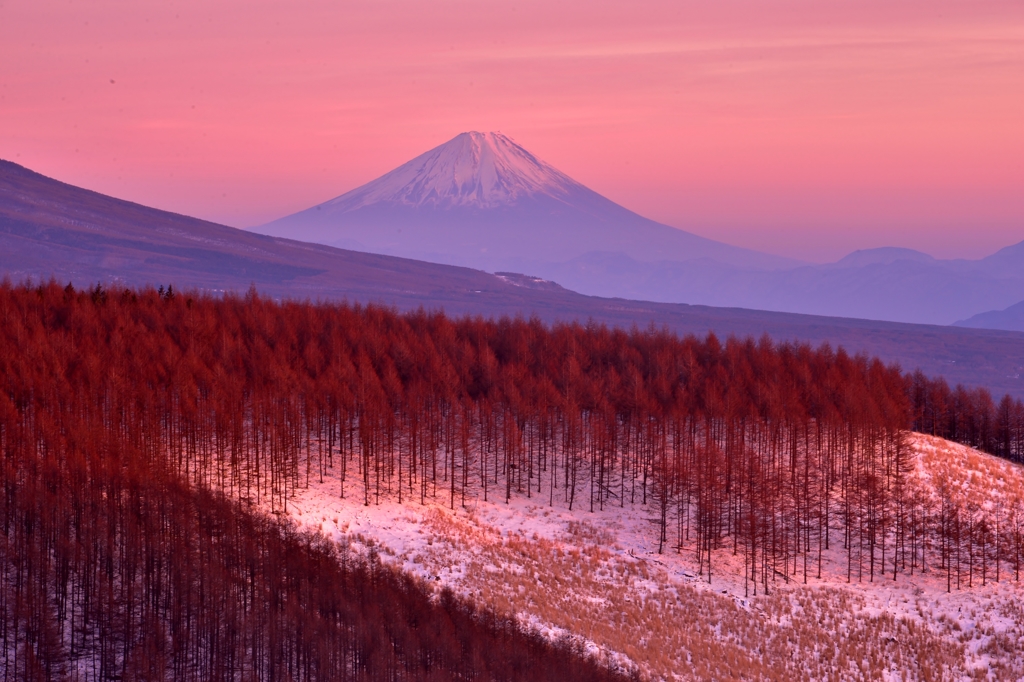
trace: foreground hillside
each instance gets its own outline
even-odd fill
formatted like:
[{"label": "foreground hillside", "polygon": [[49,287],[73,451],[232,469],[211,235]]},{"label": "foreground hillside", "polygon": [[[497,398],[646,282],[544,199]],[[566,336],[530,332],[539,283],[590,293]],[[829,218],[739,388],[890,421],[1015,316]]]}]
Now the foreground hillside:
[{"label": "foreground hillside", "polygon": [[[353,636],[333,615],[331,584],[301,576],[285,582],[300,595],[291,602],[245,558],[222,550],[245,536],[172,502],[175,490],[230,499],[274,513],[306,511],[313,526],[336,533],[360,517],[322,507],[328,495],[397,518],[434,508],[423,523],[441,546],[475,538],[474,562],[446,578],[467,597],[483,598],[501,613],[524,613],[524,598],[539,605],[524,623],[582,637],[611,662],[635,663],[650,675],[792,677],[800,655],[822,676],[878,675],[882,663],[926,677],[969,672],[978,660],[1005,665],[993,647],[1016,648],[1015,634],[972,640],[975,622],[960,624],[964,648],[920,654],[950,640],[941,632],[888,616],[868,595],[825,592],[825,601],[794,602],[785,586],[911,583],[922,573],[945,590],[995,595],[986,613],[997,613],[1008,573],[1019,573],[1024,543],[1011,465],[987,464],[986,497],[974,495],[981,480],[957,480],[931,461],[957,463],[944,454],[929,456],[906,432],[917,423],[1019,459],[1024,445],[1024,404],[959,389],[833,348],[644,331],[397,313],[385,309],[267,301],[256,294],[218,299],[161,290],[75,291],[71,286],[0,286],[0,449],[3,476],[4,650],[19,671],[96,654],[105,670],[127,670],[140,632],[170,628],[159,640],[200,680],[215,650],[253,659],[254,676],[278,679],[282,669],[302,678],[337,677],[334,638]],[[176,530],[199,527],[213,539],[193,552],[174,553]],[[214,620],[207,636],[194,626],[224,606],[250,615],[236,628]],[[247,610],[257,588],[282,608],[264,619]],[[389,660],[405,669],[465,658],[436,652],[412,665],[401,656]],[[389,631],[397,651],[422,651],[415,637]],[[441,561],[420,557],[433,584],[444,583]],[[310,603],[327,622],[304,637]],[[525,566],[535,532],[545,555]],[[932,585],[920,593],[886,598],[915,605]],[[389,669],[359,657],[371,677]],[[272,533],[266,549],[248,547],[258,556],[274,555]],[[318,654],[303,648],[312,640],[325,644]],[[896,647],[891,656],[878,651],[877,642]]]},{"label": "foreground hillside", "polygon": [[[289,502],[289,514],[304,527],[315,529],[434,584],[516,615],[523,624],[554,637],[568,632],[587,642],[591,651],[621,665],[636,664],[649,678],[683,679],[948,680],[971,679],[1010,680],[1024,676],[1019,653],[1024,647],[1024,586],[1019,582],[1020,556],[1010,553],[1008,561],[969,564],[966,555],[944,567],[934,546],[921,554],[922,565],[880,575],[852,574],[840,549],[826,552],[820,567],[805,553],[789,580],[780,573],[772,577],[768,592],[753,593],[734,545],[728,541],[712,553],[715,571],[709,581],[691,542],[658,551],[655,509],[628,506],[573,512],[558,500],[514,498],[508,503],[475,499],[453,511],[442,500],[408,504],[391,499],[367,506],[359,499],[338,497],[339,482],[328,477]],[[908,482],[938,516],[949,503],[973,516],[976,530],[1007,516],[1016,524],[1024,523],[1024,467],[949,441],[913,433]]]}]

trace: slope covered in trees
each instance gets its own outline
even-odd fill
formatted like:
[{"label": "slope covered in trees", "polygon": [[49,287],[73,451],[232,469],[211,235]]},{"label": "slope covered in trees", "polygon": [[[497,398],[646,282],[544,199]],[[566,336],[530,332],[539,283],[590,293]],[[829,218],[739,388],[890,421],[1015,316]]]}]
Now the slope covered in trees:
[{"label": "slope covered in trees", "polygon": [[928,379],[919,371],[907,378],[909,395],[911,400],[914,430],[958,442],[1018,463],[1024,463],[1024,402],[1005,394],[997,404],[988,390],[984,388],[968,389],[959,385],[952,389],[944,379]]},{"label": "slope covered in trees", "polygon": [[[148,365],[157,372],[181,361],[172,355],[150,355],[175,343],[170,337],[151,336],[159,316],[146,315],[146,296],[129,307],[111,306],[112,319],[90,313],[93,300],[56,289],[0,291],[2,327],[0,421],[0,679],[6,680],[521,680],[617,680],[626,678],[595,663],[569,640],[556,644],[523,630],[514,620],[469,605],[442,591],[435,599],[422,584],[372,560],[364,561],[318,536],[306,534],[184,478],[183,459],[191,448],[166,439],[180,433],[189,408],[158,376],[138,374]],[[140,334],[123,346],[114,339],[133,315]],[[254,490],[265,484],[262,472],[256,472]]]},{"label": "slope covered in trees", "polygon": [[[377,551],[383,561],[550,630],[578,633],[613,659],[628,658],[646,679],[723,680],[831,680],[875,682],[895,676],[902,680],[1024,679],[1024,661],[1018,656],[1024,637],[1023,585],[1008,565],[989,561],[987,575],[977,560],[972,573],[965,541],[960,561],[941,568],[938,546],[928,551],[928,562],[910,571],[848,581],[846,556],[839,542],[825,553],[822,571],[785,580],[778,575],[769,594],[745,595],[743,557],[729,542],[713,552],[714,581],[698,576],[695,541],[659,554],[650,509],[638,506],[569,510],[564,502],[522,497],[485,503],[479,498],[452,511],[443,501],[400,505],[395,498],[367,507],[358,499],[338,499],[336,478],[313,483],[289,502],[289,515],[301,525],[347,541],[353,553]],[[1024,467],[949,441],[914,433],[904,440],[909,450],[908,495],[925,500],[918,509],[938,520],[944,503],[964,510],[963,522],[989,514],[989,524],[1024,501]]]},{"label": "slope covered in trees", "polygon": [[[419,582],[378,563],[357,560],[319,536],[295,533],[282,523],[242,509],[222,497],[142,474],[131,462],[131,450],[118,457],[90,456],[71,444],[5,468],[4,542],[0,550],[0,677],[5,680],[281,680],[625,680],[582,655],[569,641],[557,645],[522,630],[514,620],[470,607],[447,591],[435,601]],[[89,443],[109,452],[121,448],[100,436]]]},{"label": "slope covered in trees", "polygon": [[[338,494],[373,504],[384,498],[406,501],[443,500],[452,508],[470,499],[509,500],[514,495],[587,509],[643,504],[655,510],[658,547],[693,547],[701,574],[711,580],[713,550],[730,545],[742,561],[745,591],[769,591],[774,581],[816,573],[830,547],[841,546],[848,580],[871,580],[914,570],[933,559],[948,571],[1018,572],[1022,546],[1018,510],[998,510],[998,520],[945,505],[938,512],[907,493],[906,430],[937,402],[919,395],[941,395],[941,384],[903,376],[897,368],[830,349],[750,340],[680,337],[659,330],[631,331],[515,320],[452,319],[427,313],[401,315],[376,307],[273,302],[251,294],[217,299],[162,290],[78,291],[56,285],[16,286],[0,286],[0,450],[4,459],[5,543],[16,542],[25,523],[17,506],[29,479],[46,486],[46,467],[56,467],[55,490],[88,488],[92,481],[137,477],[140,486],[186,484],[282,511],[297,490],[329,473],[339,481]],[[74,510],[75,523],[107,505],[120,524],[148,496],[101,495]],[[58,577],[69,570],[55,562],[65,537],[56,532],[37,550]],[[29,597],[31,586],[16,580],[5,593],[16,607]],[[123,588],[122,578],[107,578],[107,593]],[[65,625],[64,616],[39,616],[36,621]]]}]

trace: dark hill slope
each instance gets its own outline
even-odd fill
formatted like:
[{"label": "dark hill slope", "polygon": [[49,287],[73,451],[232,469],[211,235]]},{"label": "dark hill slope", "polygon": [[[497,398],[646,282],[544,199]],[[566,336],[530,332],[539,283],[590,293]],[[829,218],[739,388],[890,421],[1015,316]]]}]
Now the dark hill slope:
[{"label": "dark hill slope", "polygon": [[260,235],[131,203],[55,181],[12,163],[0,161],[0,269],[13,280],[54,277],[81,285],[115,281],[131,285],[166,283],[203,289],[244,291],[251,284],[276,297],[377,299],[403,306],[441,305],[485,288],[512,306],[522,302],[521,289],[478,271],[354,252]]},{"label": "dark hill slope", "polygon": [[8,162],[0,161],[0,272],[14,280],[55,278],[82,287],[101,281],[133,285],[173,283],[178,288],[244,291],[253,283],[262,293],[277,297],[383,302],[406,311],[421,306],[454,314],[539,316],[543,321],[586,320],[623,327],[653,324],[681,333],[751,336],[841,345],[853,352],[863,352],[958,383],[988,387],[995,393],[1024,397],[1024,386],[1018,377],[1024,368],[1024,334],[1019,333],[768,312],[743,309],[645,302],[585,296],[530,277],[497,276],[471,269],[345,250],[261,235],[142,206],[65,184]]}]

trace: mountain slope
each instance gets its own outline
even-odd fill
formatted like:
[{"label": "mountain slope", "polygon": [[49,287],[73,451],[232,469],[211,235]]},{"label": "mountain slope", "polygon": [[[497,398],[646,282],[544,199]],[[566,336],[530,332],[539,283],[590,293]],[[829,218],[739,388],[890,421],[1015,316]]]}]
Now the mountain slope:
[{"label": "mountain slope", "polygon": [[727,245],[648,220],[597,194],[536,157],[501,133],[463,133],[375,180],[327,202],[253,229],[259,233],[492,270],[535,270],[537,264],[560,262],[594,251],[617,251],[642,261],[712,259],[720,263],[758,270],[791,267],[799,262]]},{"label": "mountain slope", "polygon": [[530,307],[532,291],[479,271],[356,252],[269,237],[139,205],[59,182],[9,162],[0,160],[0,272],[12,280],[57,278],[84,287],[98,282],[134,285],[163,284],[212,290],[243,292],[251,285],[272,296],[378,301],[407,309],[419,306],[448,307],[461,312],[485,312],[488,305],[510,311]]}]

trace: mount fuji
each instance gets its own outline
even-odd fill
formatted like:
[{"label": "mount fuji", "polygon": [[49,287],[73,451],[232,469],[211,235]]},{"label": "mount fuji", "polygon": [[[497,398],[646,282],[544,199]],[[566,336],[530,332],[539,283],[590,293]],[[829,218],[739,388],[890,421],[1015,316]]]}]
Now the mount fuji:
[{"label": "mount fuji", "polygon": [[551,265],[580,258],[616,256],[640,262],[708,260],[746,270],[770,270],[796,267],[800,262],[728,245],[649,220],[599,195],[538,158],[500,132],[466,132],[417,157],[381,177],[329,201],[253,229],[264,234],[341,247],[495,271],[515,270],[544,275]]}]

